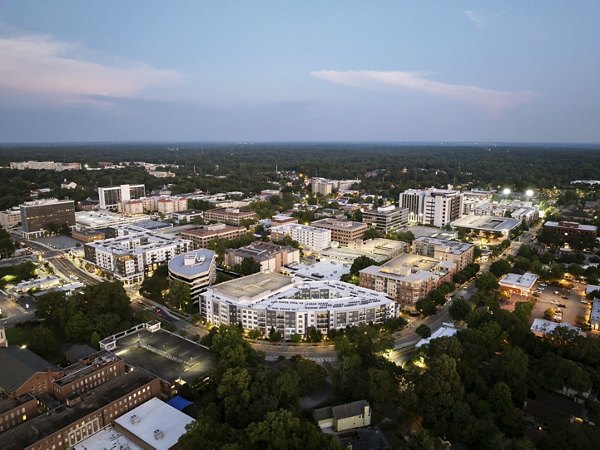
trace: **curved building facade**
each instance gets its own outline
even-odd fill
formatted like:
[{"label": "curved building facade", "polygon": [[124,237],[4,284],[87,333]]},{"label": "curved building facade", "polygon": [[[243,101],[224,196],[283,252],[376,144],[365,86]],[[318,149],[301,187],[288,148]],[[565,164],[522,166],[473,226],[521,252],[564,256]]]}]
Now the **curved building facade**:
[{"label": "curved building facade", "polygon": [[245,330],[258,330],[267,335],[272,327],[286,339],[290,339],[294,334],[307,335],[313,327],[325,334],[331,329],[343,329],[349,326],[372,323],[381,323],[388,319],[398,317],[396,302],[383,293],[335,280],[319,281],[302,280],[273,273],[257,273],[236,280],[232,280],[207,289],[201,296],[201,314],[210,322],[216,325],[224,324],[228,325],[241,323]]},{"label": "curved building facade", "polygon": [[189,284],[192,303],[200,299],[200,295],[204,290],[215,282],[216,276],[216,257],[213,251],[206,249],[200,249],[182,254],[170,260],[168,264],[169,275],[170,279],[180,281]]}]

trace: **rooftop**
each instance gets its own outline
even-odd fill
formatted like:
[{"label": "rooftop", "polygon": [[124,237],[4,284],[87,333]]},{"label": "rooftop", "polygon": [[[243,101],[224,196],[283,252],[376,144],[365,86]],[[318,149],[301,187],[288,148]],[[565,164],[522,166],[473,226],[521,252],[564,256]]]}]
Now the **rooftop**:
[{"label": "rooftop", "polygon": [[559,323],[543,319],[536,318],[533,323],[531,327],[531,331],[535,333],[547,334],[553,332],[556,328],[560,327],[564,327],[572,331],[581,332],[581,329],[570,324],[565,322]]},{"label": "rooftop", "polygon": [[28,349],[13,345],[4,348],[0,348],[0,382],[0,388],[9,393],[20,387],[25,382],[33,375],[38,372],[45,372],[48,370],[57,371],[56,367]]},{"label": "rooftop", "polygon": [[365,223],[346,220],[341,220],[329,218],[325,218],[323,219],[311,222],[311,226],[319,227],[336,230],[349,230],[353,231],[365,229],[365,230],[369,227]]},{"label": "rooftop", "polygon": [[416,349],[424,345],[428,345],[432,340],[444,337],[451,337],[455,335],[459,330],[452,325],[444,323],[441,327],[437,330],[428,338],[422,339],[416,344]]},{"label": "rooftop", "polygon": [[215,225],[198,228],[193,229],[182,232],[182,235],[188,235],[200,237],[206,237],[215,236],[219,234],[234,231],[244,231],[247,229],[242,226],[235,226],[223,224],[215,224]]},{"label": "rooftop", "polygon": [[72,407],[67,407],[62,405],[46,414],[41,415],[26,422],[19,426],[0,435],[0,447],[4,450],[21,450],[90,414],[95,411],[126,395],[134,390],[151,382],[155,377],[142,370],[135,370],[120,377],[105,383],[82,397],[82,401]]},{"label": "rooftop", "polygon": [[548,221],[544,223],[544,226],[553,227],[557,227],[577,229],[587,231],[592,231],[597,232],[597,226],[591,225],[586,225],[580,224],[576,222],[570,222],[562,221],[560,222]]},{"label": "rooftop", "polygon": [[344,264],[333,261],[321,261],[311,265],[305,264],[294,264],[287,269],[296,276],[316,280],[320,280],[324,279],[331,280],[340,280],[342,275],[349,273],[350,268]]},{"label": "rooftop", "polygon": [[454,254],[459,255],[465,252],[474,247],[474,245],[469,243],[464,243],[459,241],[455,241],[433,237],[422,236],[418,238],[413,241],[413,245],[416,243],[424,243],[434,245],[439,247],[443,247],[445,252]]},{"label": "rooftop", "polygon": [[489,216],[467,215],[451,223],[454,228],[469,228],[483,231],[498,232],[502,232],[507,233],[521,224],[521,221],[517,219]]},{"label": "rooftop", "polygon": [[499,284],[505,286],[527,288],[525,289],[530,289],[537,280],[538,276],[527,271],[524,275],[512,273],[507,274],[499,280]]},{"label": "rooftop", "polygon": [[226,253],[232,253],[242,258],[249,257],[259,261],[267,260],[283,251],[293,252],[300,251],[290,246],[283,246],[268,242],[256,241],[246,246],[236,249],[228,249]]},{"label": "rooftop", "polygon": [[185,432],[186,425],[194,421],[191,417],[179,411],[161,400],[157,398],[153,398],[144,403],[125,414],[115,420],[115,423],[130,433],[156,450],[167,450],[174,446]]},{"label": "rooftop", "polygon": [[73,450],[112,449],[143,450],[143,447],[139,446],[132,440],[122,434],[109,425],[86,439],[73,446]]},{"label": "rooftop", "polygon": [[170,272],[188,277],[208,272],[215,261],[215,254],[212,250],[205,249],[194,250],[180,255],[172,259],[168,263],[168,268]]},{"label": "rooftop", "polygon": [[283,275],[272,273],[257,273],[225,282],[213,287],[213,289],[223,295],[241,300],[241,301],[250,302],[256,297],[264,295],[265,293],[275,291],[293,283],[291,278]]}]

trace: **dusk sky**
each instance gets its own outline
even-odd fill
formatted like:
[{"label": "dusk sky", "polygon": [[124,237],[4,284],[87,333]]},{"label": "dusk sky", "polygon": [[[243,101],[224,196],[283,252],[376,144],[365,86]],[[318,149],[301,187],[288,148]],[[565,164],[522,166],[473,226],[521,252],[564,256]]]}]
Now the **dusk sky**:
[{"label": "dusk sky", "polygon": [[600,6],[598,1],[379,1],[359,0],[252,1],[6,0],[0,1],[0,142],[91,141],[289,141],[600,142]]}]

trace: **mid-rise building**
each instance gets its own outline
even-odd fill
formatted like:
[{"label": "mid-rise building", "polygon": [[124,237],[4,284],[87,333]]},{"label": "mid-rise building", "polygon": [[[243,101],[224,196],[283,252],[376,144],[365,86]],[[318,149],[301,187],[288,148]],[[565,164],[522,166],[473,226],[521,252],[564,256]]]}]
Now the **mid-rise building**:
[{"label": "mid-rise building", "polygon": [[455,263],[457,272],[462,270],[469,264],[473,262],[474,256],[474,246],[473,244],[430,237],[421,237],[414,240],[412,244],[412,253],[418,255],[426,256],[441,261],[449,261]]},{"label": "mid-rise building", "polygon": [[300,259],[300,250],[290,246],[282,246],[268,242],[256,241],[244,247],[226,250],[224,261],[227,266],[232,267],[241,264],[245,258],[250,258],[260,264],[260,272],[280,272],[282,267],[290,264],[299,263]]},{"label": "mid-rise building", "polygon": [[408,224],[408,220],[409,212],[408,208],[400,208],[393,205],[379,207],[375,210],[367,211],[363,211],[363,223],[385,234],[392,232]]},{"label": "mid-rise building", "polygon": [[181,197],[163,197],[158,200],[157,209],[158,213],[166,215],[172,214],[176,212],[185,211],[188,209],[188,199]]},{"label": "mid-rise building", "polygon": [[13,228],[17,228],[21,223],[21,213],[19,207],[13,207],[15,208],[8,209],[4,211],[0,211],[0,226],[6,230],[12,229]]},{"label": "mid-rise building", "polygon": [[216,279],[216,256],[213,251],[206,249],[200,249],[182,254],[170,260],[168,264],[169,275],[170,279],[180,281],[188,285],[190,289],[190,297],[193,304],[200,300],[200,294],[209,286],[215,283]]},{"label": "mid-rise building", "polygon": [[26,202],[20,206],[20,210],[23,235],[29,239],[38,237],[44,234],[49,226],[53,225],[58,227],[63,226],[73,227],[75,224],[75,215],[74,200],[69,200],[46,199]]},{"label": "mid-rise building", "polygon": [[361,287],[385,293],[398,302],[401,309],[411,312],[416,311],[416,303],[419,299],[423,298],[442,283],[446,281],[451,281],[452,275],[457,272],[457,265],[453,262],[439,260],[424,256],[412,254],[403,254],[381,266],[371,266],[360,271],[359,274]]},{"label": "mid-rise building", "polygon": [[239,226],[241,222],[248,220],[252,221],[256,219],[256,214],[252,211],[242,211],[237,208],[218,208],[205,211],[204,216],[207,221],[214,221],[231,225]]},{"label": "mid-rise building", "polygon": [[298,242],[301,247],[308,251],[317,251],[322,250],[331,246],[331,230],[298,224],[287,224],[276,226],[271,228],[271,239],[274,241],[284,240],[285,236],[290,236],[291,239]]},{"label": "mid-rise building", "polygon": [[284,339],[290,339],[294,334],[307,335],[313,328],[325,334],[331,329],[343,329],[349,326],[372,323],[381,323],[388,319],[397,317],[396,303],[384,294],[335,280],[319,281],[296,280],[292,278],[274,273],[258,273],[210,287],[202,296],[201,314],[211,323],[228,325],[240,323],[245,330],[258,330],[267,335],[272,329],[280,333]]},{"label": "mid-rise building", "polygon": [[152,232],[140,227],[129,225],[115,227],[115,231],[118,237],[88,243],[84,244],[84,254],[85,260],[93,264],[99,269],[109,273],[116,279],[127,285],[137,284],[142,282],[147,272],[155,269],[158,265],[169,261],[178,255],[192,250],[192,241],[185,239],[177,239]]},{"label": "mid-rise building", "polygon": [[332,180],[324,178],[315,177],[311,179],[311,183],[312,193],[315,194],[328,195],[332,194],[334,190],[340,191],[341,192],[350,190],[354,184],[360,184],[360,179],[338,180]]},{"label": "mid-rise building", "polygon": [[433,189],[419,190],[411,189],[400,194],[399,203],[401,208],[408,208],[410,221],[416,223],[433,225],[437,227],[443,227],[452,221],[457,219],[461,216],[463,209],[463,195],[460,191],[448,189]]},{"label": "mid-rise building", "polygon": [[319,220],[311,222],[311,226],[319,228],[327,229],[331,231],[331,240],[337,242],[341,245],[346,246],[350,243],[355,242],[362,241],[369,226],[365,223],[357,222],[346,220],[341,220],[329,218]]},{"label": "mid-rise building", "polygon": [[223,224],[215,224],[184,231],[181,234],[182,238],[187,239],[191,241],[194,249],[206,248],[210,243],[212,241],[217,239],[230,240],[239,238],[247,232],[246,228],[242,226],[234,226]]},{"label": "mid-rise building", "polygon": [[544,229],[549,233],[561,237],[562,240],[567,242],[572,239],[579,238],[597,238],[597,226],[591,225],[584,225],[576,222],[562,221],[557,222],[553,221],[548,221],[544,223]]},{"label": "mid-rise building", "polygon": [[131,185],[127,184],[113,187],[98,187],[99,203],[100,209],[112,209],[117,210],[119,202],[124,202],[141,198],[145,196],[145,186],[142,184]]}]

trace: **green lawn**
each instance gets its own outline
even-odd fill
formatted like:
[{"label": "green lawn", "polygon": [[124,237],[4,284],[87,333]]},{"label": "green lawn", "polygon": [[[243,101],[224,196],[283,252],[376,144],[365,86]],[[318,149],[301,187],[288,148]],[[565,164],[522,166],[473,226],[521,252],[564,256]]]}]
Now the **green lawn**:
[{"label": "green lawn", "polygon": [[31,341],[31,337],[33,329],[32,327],[14,327],[6,329],[6,334],[8,341],[10,345],[29,345]]}]

